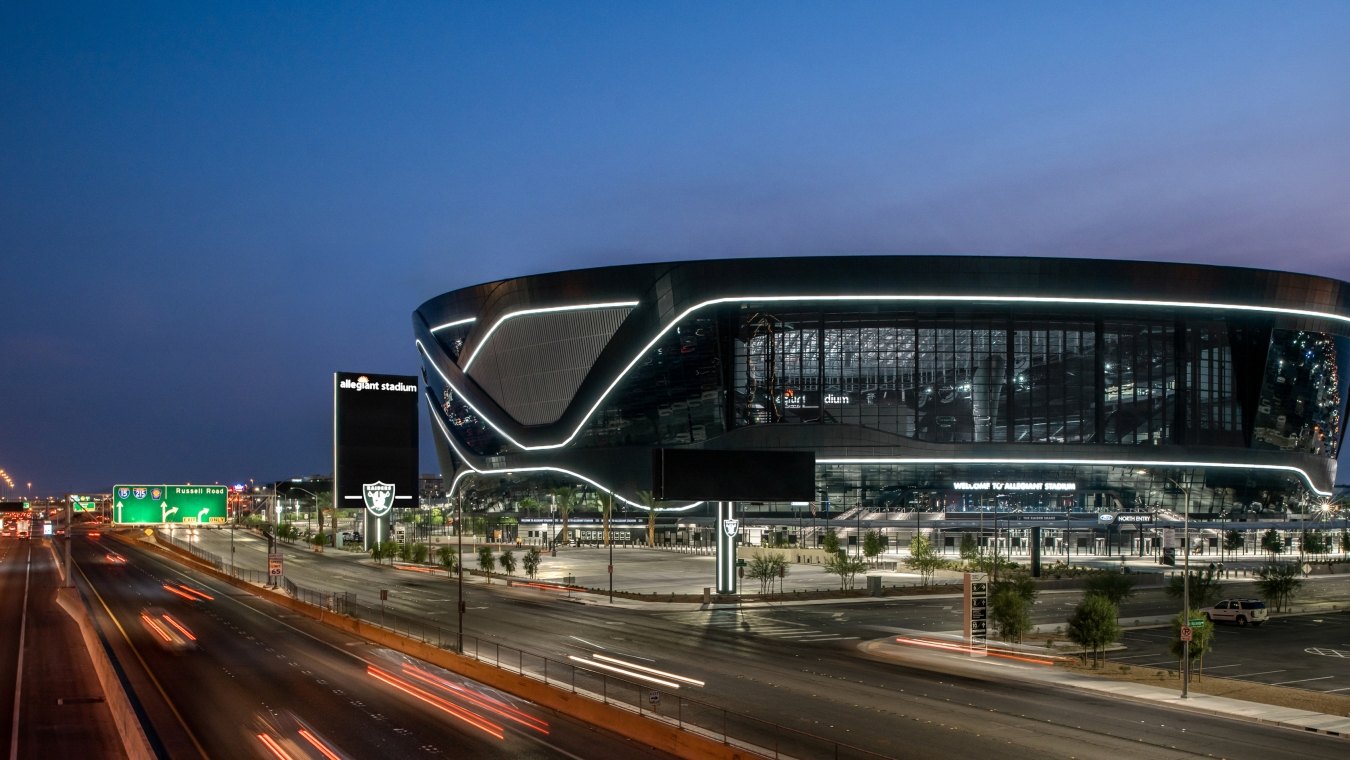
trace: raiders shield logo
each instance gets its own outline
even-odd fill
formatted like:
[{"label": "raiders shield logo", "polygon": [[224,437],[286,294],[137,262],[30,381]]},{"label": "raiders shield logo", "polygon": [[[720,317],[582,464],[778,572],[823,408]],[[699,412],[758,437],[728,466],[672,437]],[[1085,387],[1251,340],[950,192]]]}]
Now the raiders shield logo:
[{"label": "raiders shield logo", "polygon": [[362,484],[362,494],[365,507],[374,516],[381,517],[387,514],[391,509],[395,493],[395,486],[378,481],[374,483]]},{"label": "raiders shield logo", "polygon": [[723,530],[726,536],[733,538],[736,536],[739,523],[739,519],[725,519],[722,523]]}]

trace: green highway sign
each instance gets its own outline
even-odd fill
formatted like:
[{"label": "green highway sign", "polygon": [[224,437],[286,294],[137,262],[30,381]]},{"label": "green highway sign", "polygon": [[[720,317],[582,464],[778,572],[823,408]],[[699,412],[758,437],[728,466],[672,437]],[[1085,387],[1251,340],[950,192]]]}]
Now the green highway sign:
[{"label": "green highway sign", "polygon": [[159,485],[119,485],[114,488],[112,515],[115,524],[223,524],[226,520],[227,486]]},{"label": "green highway sign", "polygon": [[1193,628],[1205,627],[1206,622],[1206,618],[1198,618],[1196,619],[1191,619],[1188,621],[1188,625]]},{"label": "green highway sign", "polygon": [[93,500],[81,500],[76,497],[72,497],[70,501],[72,512],[93,512],[97,511],[97,502]]}]

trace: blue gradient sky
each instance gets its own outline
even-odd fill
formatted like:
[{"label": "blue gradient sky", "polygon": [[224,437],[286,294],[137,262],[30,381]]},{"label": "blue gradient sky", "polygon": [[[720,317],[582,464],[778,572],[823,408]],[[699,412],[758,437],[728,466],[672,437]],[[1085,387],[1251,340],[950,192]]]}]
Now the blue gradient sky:
[{"label": "blue gradient sky", "polygon": [[[462,285],[549,270],[662,259],[837,253],[966,253],[1159,259],[1273,268],[1350,278],[1350,3],[631,3],[78,3],[10,1],[0,5],[0,465],[39,494],[108,488],[113,482],[239,482],[330,471],[332,371],[417,372],[409,313],[425,299]],[[436,471],[424,419],[424,471]]]}]

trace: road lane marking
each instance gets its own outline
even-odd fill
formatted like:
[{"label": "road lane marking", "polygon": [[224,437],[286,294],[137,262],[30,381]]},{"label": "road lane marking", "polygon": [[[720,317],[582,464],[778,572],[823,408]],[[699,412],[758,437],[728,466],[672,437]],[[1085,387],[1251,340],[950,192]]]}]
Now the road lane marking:
[{"label": "road lane marking", "polygon": [[1230,678],[1247,678],[1252,676],[1269,674],[1287,672],[1287,669],[1281,669],[1279,670],[1264,671],[1232,676]]},{"label": "road lane marking", "polygon": [[133,654],[140,663],[145,673],[161,696],[202,758],[210,757],[173,702],[168,696],[152,670],[144,660],[139,651],[131,641],[125,630],[112,612],[103,598],[84,572],[82,567],[76,562],[76,568],[113,624],[121,635]]},{"label": "road lane marking", "polygon": [[1293,683],[1312,681],[1329,679],[1334,676],[1325,676],[1323,677],[1318,677],[1292,680],[1267,684],[1268,685],[1281,685]]}]

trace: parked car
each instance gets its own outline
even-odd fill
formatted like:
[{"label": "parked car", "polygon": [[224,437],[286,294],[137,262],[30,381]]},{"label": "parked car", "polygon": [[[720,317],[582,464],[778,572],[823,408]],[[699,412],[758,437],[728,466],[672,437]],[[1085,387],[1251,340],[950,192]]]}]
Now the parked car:
[{"label": "parked car", "polygon": [[1264,602],[1258,599],[1227,599],[1219,602],[1213,606],[1203,610],[1206,619],[1212,622],[1233,622],[1240,626],[1251,625],[1258,626],[1268,619],[1268,611]]}]

